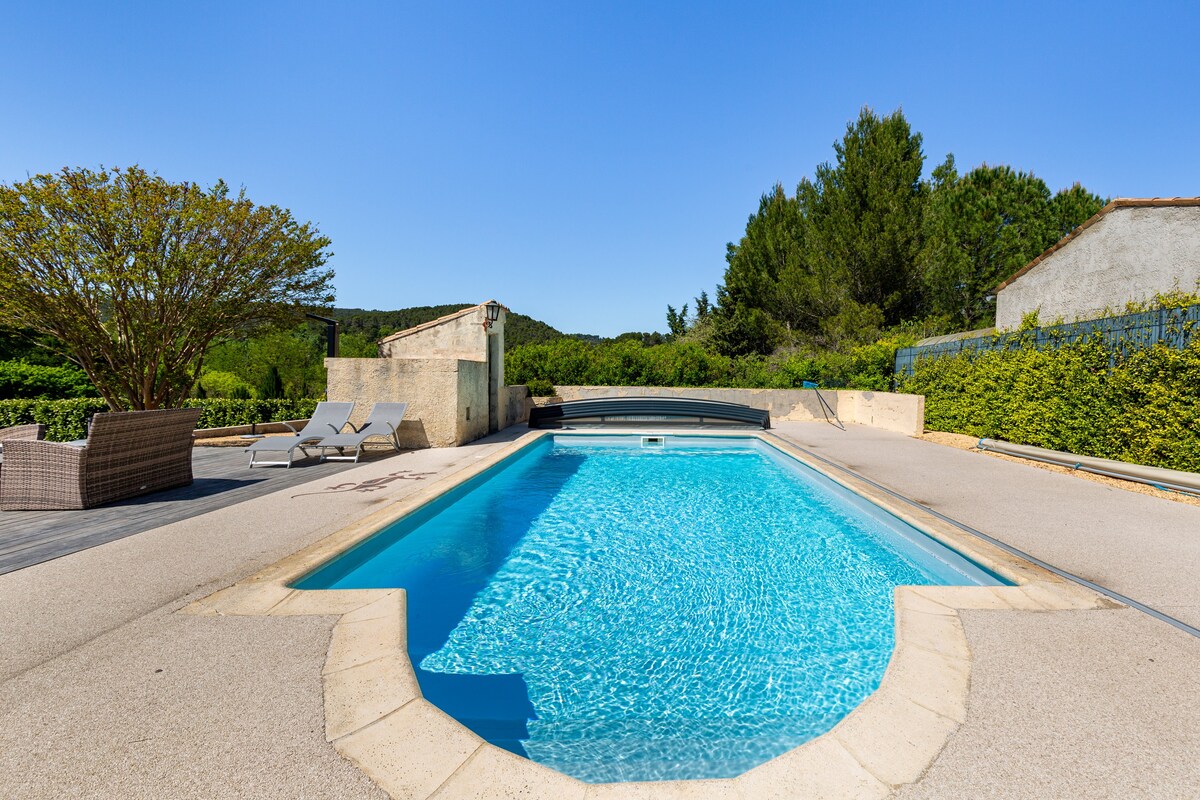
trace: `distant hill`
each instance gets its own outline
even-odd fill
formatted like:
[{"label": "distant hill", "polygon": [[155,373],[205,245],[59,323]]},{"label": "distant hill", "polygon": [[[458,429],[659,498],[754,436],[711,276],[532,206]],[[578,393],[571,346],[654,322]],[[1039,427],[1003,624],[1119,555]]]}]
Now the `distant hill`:
[{"label": "distant hill", "polygon": [[[339,321],[343,332],[360,334],[370,339],[377,340],[395,332],[423,324],[476,304],[469,303],[413,307],[391,311],[334,308],[330,315]],[[548,342],[565,337],[563,333],[543,322],[515,312],[508,312],[505,325],[505,350],[527,344]]]}]

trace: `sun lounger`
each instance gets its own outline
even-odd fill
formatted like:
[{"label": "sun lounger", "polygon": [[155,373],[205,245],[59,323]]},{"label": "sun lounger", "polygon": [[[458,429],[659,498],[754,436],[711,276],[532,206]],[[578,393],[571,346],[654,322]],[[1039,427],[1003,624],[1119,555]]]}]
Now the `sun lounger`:
[{"label": "sun lounger", "polygon": [[[293,436],[265,437],[244,450],[250,455],[249,467],[282,465],[290,468],[293,462],[295,450],[299,449],[307,456],[306,444],[311,446],[323,438],[339,433],[348,421],[354,406],[354,402],[319,402],[311,418],[304,428]],[[265,461],[258,458],[259,454],[268,453],[286,454],[286,460],[277,460]]]},{"label": "sun lounger", "polygon": [[[322,449],[322,460],[345,460],[357,462],[362,452],[362,445],[368,439],[374,437],[385,437],[396,450],[400,449],[398,431],[408,403],[381,402],[375,404],[366,421],[361,428],[349,433],[341,433],[325,437],[314,446]],[[333,456],[327,454],[328,449],[336,449],[339,455]],[[345,450],[352,448],[354,452],[353,456],[346,455]]]}]

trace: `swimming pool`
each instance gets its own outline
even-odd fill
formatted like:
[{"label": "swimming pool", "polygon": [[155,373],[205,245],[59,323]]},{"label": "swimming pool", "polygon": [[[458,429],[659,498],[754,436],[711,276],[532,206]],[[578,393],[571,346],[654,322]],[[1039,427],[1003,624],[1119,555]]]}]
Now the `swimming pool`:
[{"label": "swimming pool", "polygon": [[408,651],[425,697],[491,742],[589,782],[731,777],[828,731],[878,686],[893,647],[892,591],[896,585],[999,585],[1002,580],[755,437],[555,435],[547,436],[399,521],[294,584],[302,589],[403,587],[408,591]]}]

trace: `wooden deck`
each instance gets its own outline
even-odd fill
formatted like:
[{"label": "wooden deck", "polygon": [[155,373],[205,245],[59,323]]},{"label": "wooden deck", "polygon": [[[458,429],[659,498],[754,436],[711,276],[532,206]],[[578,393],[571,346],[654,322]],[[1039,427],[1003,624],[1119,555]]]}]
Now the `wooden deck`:
[{"label": "wooden deck", "polygon": [[[319,462],[315,456],[295,463],[291,469],[275,467],[247,468],[247,457],[239,447],[195,447],[193,453],[194,482],[191,486],[155,493],[92,509],[64,511],[0,511],[0,574],[6,573],[280,490],[344,471],[357,465],[350,462]],[[392,453],[375,451],[364,456],[364,462],[386,457]]]}]

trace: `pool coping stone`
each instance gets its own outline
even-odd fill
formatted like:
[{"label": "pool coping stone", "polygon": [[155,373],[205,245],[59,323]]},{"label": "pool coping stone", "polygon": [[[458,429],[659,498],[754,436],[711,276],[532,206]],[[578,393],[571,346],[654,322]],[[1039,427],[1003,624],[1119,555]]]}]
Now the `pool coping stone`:
[{"label": "pool coping stone", "polygon": [[[971,656],[958,611],[977,610],[1033,612],[1117,608],[1121,605],[954,528],[930,513],[899,503],[875,487],[852,476],[837,474],[775,435],[753,431],[705,431],[692,434],[707,437],[753,437],[786,454],[1015,584],[1001,587],[901,586],[895,589],[895,646],[879,688],[827,733],[730,779],[628,783],[588,784],[489,744],[422,698],[406,648],[406,595],[403,589],[298,590],[289,585],[333,557],[546,436],[572,436],[572,431],[533,431],[406,498],[366,516],[246,578],[184,607],[178,613],[217,616],[337,615],[322,675],[326,740],[394,797],[417,800],[463,798],[478,800],[539,796],[603,800],[791,797],[878,798],[921,777],[968,714]],[[648,436],[656,431],[627,431]]]}]

